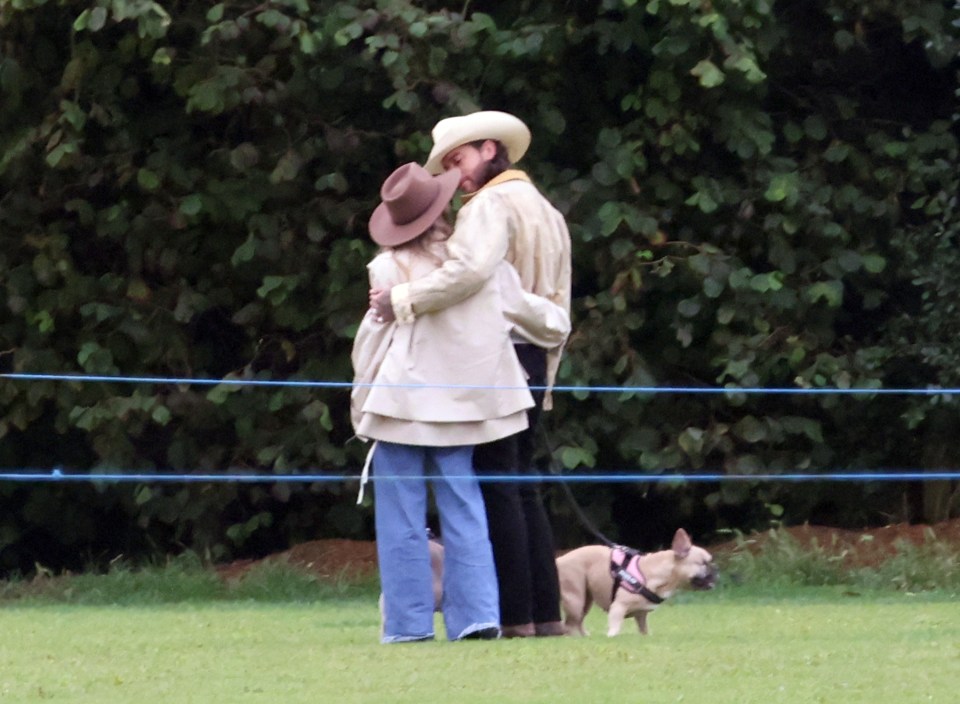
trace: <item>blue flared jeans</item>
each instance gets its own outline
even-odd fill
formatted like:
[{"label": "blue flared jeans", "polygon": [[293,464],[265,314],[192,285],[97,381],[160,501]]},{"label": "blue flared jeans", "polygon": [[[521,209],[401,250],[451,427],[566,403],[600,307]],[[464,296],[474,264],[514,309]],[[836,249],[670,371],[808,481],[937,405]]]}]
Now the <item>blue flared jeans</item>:
[{"label": "blue flared jeans", "polygon": [[412,446],[378,441],[373,458],[374,503],[378,559],[384,602],[384,625],[382,642],[387,643],[430,639],[434,636],[434,599],[426,523],[427,505],[427,476],[432,487],[439,516],[444,556],[442,614],[448,639],[457,640],[477,631],[499,626],[499,602],[497,582],[484,504],[472,465],[473,446],[439,447]]}]

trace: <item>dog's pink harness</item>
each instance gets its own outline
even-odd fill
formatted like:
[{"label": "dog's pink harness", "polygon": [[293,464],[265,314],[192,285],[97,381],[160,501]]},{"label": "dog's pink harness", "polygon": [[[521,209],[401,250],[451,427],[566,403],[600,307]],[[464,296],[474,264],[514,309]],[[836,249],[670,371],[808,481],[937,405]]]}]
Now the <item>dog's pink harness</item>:
[{"label": "dog's pink harness", "polygon": [[618,589],[622,587],[628,592],[642,596],[655,605],[662,603],[663,599],[646,587],[646,580],[639,566],[640,553],[628,547],[618,545],[611,547],[610,569],[613,582],[611,597],[611,602],[615,599]]}]

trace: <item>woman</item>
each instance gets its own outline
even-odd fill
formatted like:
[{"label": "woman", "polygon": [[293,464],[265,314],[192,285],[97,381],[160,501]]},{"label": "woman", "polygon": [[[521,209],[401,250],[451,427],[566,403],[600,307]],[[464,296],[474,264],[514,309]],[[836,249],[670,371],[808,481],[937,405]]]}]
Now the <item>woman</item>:
[{"label": "woman", "polygon": [[[511,331],[547,348],[563,344],[569,331],[569,319],[563,308],[522,290],[517,273],[505,262],[477,293],[439,312],[387,323],[368,310],[357,332],[352,357],[355,375],[351,414],[358,436],[376,440],[372,453],[378,557],[384,601],[383,643],[433,639],[434,635],[432,578],[426,532],[427,476],[431,477],[445,550],[442,612],[449,640],[499,637],[499,614],[497,584],[484,507],[472,466],[473,446],[519,432],[527,426],[526,409],[534,404],[510,337]],[[381,189],[382,201],[368,223],[372,239],[384,248],[368,266],[371,287],[389,287],[419,278],[441,266],[447,257],[445,242],[451,230],[442,217],[459,183],[456,169],[435,177],[411,162],[391,173]]]}]

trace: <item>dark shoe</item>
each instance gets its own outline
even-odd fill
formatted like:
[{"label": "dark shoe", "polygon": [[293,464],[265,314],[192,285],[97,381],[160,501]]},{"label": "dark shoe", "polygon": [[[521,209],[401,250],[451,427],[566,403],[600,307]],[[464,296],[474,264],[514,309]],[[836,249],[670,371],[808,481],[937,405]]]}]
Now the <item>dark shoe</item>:
[{"label": "dark shoe", "polygon": [[460,640],[489,640],[498,639],[500,636],[500,629],[495,626],[490,626],[492,627],[482,628],[471,632],[458,639]]},{"label": "dark shoe", "polygon": [[507,626],[502,626],[502,638],[514,638],[531,637],[536,634],[534,624],[532,623],[528,623],[524,624]]},{"label": "dark shoe", "polygon": [[552,622],[536,623],[535,626],[535,635],[540,637],[561,636],[567,635],[567,630],[565,624],[561,621],[550,621]]}]

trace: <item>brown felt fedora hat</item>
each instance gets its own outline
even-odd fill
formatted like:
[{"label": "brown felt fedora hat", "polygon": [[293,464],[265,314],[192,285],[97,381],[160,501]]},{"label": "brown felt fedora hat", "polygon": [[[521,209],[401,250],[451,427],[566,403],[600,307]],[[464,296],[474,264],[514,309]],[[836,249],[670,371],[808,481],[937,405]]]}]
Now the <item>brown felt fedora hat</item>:
[{"label": "brown felt fedora hat", "polygon": [[412,240],[428,229],[438,218],[450,202],[459,183],[460,173],[458,168],[433,177],[425,168],[414,162],[410,162],[399,167],[384,181],[380,192],[382,201],[373,212],[369,222],[370,235],[374,242],[383,246],[396,246]]},{"label": "brown felt fedora hat", "polygon": [[512,114],[498,111],[480,111],[465,115],[443,119],[436,124],[431,133],[434,145],[425,164],[426,171],[435,174],[443,171],[442,160],[449,152],[458,147],[473,142],[487,139],[500,141],[506,147],[509,160],[513,164],[521,159],[529,147],[531,140],[530,130],[524,122]]}]

